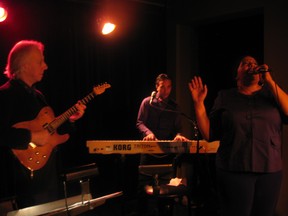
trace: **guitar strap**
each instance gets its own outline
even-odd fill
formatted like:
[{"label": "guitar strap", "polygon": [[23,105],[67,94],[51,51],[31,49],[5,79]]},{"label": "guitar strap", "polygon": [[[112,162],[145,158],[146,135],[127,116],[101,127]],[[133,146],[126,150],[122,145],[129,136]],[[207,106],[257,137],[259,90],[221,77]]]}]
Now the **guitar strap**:
[{"label": "guitar strap", "polygon": [[30,94],[31,94],[39,101],[40,105],[44,107],[44,106],[48,106],[48,104],[44,96],[40,91],[35,88],[35,86],[30,87],[25,83],[21,80],[17,79],[14,80],[24,87],[25,90]]},{"label": "guitar strap", "polygon": [[33,92],[33,94],[38,100],[39,101],[44,105],[42,106],[48,106],[48,104],[43,94],[38,90],[34,88],[31,88]]}]

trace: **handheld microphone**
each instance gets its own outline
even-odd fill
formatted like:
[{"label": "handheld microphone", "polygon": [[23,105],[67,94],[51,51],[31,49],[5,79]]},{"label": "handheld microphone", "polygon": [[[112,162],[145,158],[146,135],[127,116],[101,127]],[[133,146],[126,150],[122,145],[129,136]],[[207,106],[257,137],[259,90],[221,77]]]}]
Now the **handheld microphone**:
[{"label": "handheld microphone", "polygon": [[271,67],[270,69],[262,68],[261,67],[259,68],[254,70],[249,73],[254,75],[255,74],[263,74],[267,72],[272,72],[272,71]]},{"label": "handheld microphone", "polygon": [[156,93],[158,92],[154,91],[151,93],[151,95],[149,103],[151,105],[153,100],[156,96]]}]

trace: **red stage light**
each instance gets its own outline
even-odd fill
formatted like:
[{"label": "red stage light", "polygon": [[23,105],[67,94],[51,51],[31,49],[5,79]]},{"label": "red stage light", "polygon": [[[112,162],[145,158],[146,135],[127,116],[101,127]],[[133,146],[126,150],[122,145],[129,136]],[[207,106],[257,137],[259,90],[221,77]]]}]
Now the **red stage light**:
[{"label": "red stage light", "polygon": [[1,22],[5,21],[8,15],[8,13],[6,9],[4,7],[0,6],[0,22]]}]

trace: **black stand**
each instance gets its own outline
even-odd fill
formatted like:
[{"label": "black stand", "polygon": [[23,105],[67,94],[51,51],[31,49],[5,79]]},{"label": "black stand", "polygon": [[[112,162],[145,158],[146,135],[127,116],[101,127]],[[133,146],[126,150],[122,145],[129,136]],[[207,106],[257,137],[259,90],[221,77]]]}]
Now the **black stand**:
[{"label": "black stand", "polygon": [[[213,179],[211,173],[211,167],[209,167],[209,161],[210,157],[210,156],[204,154],[200,155],[200,149],[202,148],[200,145],[199,133],[199,129],[197,123],[194,121],[188,116],[183,113],[180,113],[189,120],[193,124],[194,136],[194,140],[196,140],[196,145],[197,147],[195,156],[193,160],[194,172],[192,175],[191,185],[192,185],[191,193],[196,195],[194,197],[194,201],[192,196],[192,202],[194,202],[191,206],[196,209],[201,208],[204,206],[204,202],[207,202],[207,200],[211,199],[211,194],[213,197],[215,192],[211,193],[212,192],[214,187],[213,184]],[[206,161],[202,161],[203,157],[209,157],[209,158],[204,158],[205,160]],[[210,189],[209,194],[207,190],[207,189]],[[204,185],[204,187],[201,186]]]},{"label": "black stand", "polygon": [[[191,193],[195,196],[191,196],[191,201],[194,204],[190,203],[193,208],[197,208],[202,206],[198,199],[199,193],[199,186],[201,177],[200,162],[201,164],[200,157],[200,150],[202,147],[200,146],[199,131],[197,123],[184,113],[181,113],[182,117],[183,116],[190,121],[193,125],[194,136],[193,140],[196,140],[196,154],[192,156],[193,157],[192,167],[193,165],[193,172],[191,178],[191,182],[189,181],[188,180],[187,185],[191,185],[191,189],[190,187]],[[192,199],[194,198],[195,200]]]},{"label": "black stand", "polygon": [[[187,179],[188,180],[187,184],[188,186],[192,185],[190,190],[193,195],[195,194],[195,203],[194,208],[202,207],[202,201],[198,200],[201,193],[199,193],[200,189],[199,187],[200,181],[200,180],[203,176],[201,172],[201,170],[200,163],[201,165],[200,156],[200,150],[202,147],[200,146],[199,131],[198,126],[196,121],[195,121],[190,117],[184,113],[177,110],[172,110],[175,108],[166,102],[167,101],[162,100],[162,102],[169,108],[161,108],[153,105],[153,103],[150,105],[158,109],[160,109],[164,111],[178,113],[185,117],[188,121],[192,123],[194,132],[194,138],[192,139],[196,140],[196,154],[192,156],[193,158],[192,167],[193,165],[193,172],[190,177],[191,177],[191,182]],[[182,164],[183,159],[181,155],[175,158],[175,162],[174,163],[178,165]]]}]

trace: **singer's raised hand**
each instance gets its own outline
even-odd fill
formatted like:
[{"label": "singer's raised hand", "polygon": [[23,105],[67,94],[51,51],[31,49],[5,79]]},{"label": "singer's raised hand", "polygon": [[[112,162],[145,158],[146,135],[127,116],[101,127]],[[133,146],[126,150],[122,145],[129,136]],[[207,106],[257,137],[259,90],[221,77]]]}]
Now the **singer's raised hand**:
[{"label": "singer's raised hand", "polygon": [[207,95],[208,91],[207,85],[205,84],[203,85],[201,77],[197,76],[195,76],[188,85],[189,85],[189,90],[190,90],[193,102],[204,102],[205,99]]}]

